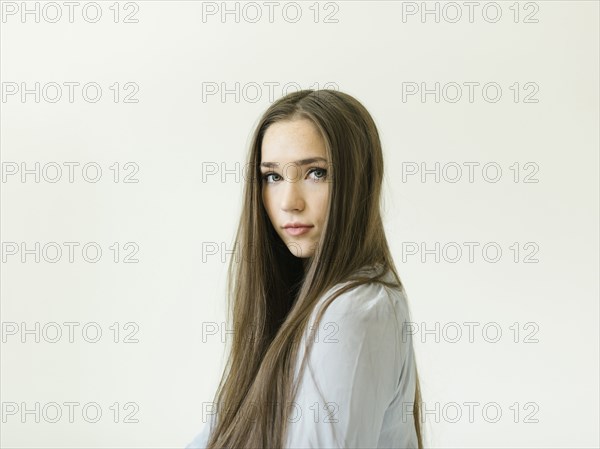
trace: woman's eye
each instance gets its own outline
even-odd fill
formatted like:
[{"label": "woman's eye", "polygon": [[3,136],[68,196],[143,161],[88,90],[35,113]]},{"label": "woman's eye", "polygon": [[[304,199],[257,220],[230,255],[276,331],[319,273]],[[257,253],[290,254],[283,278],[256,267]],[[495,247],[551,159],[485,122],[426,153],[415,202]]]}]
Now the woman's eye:
[{"label": "woman's eye", "polygon": [[327,170],[325,169],[319,168],[315,168],[310,171],[311,175],[312,173],[316,173],[316,180],[320,180],[325,178],[327,174]]},{"label": "woman's eye", "polygon": [[262,175],[262,180],[267,182],[268,183],[270,182],[269,179],[270,176],[280,176],[277,174],[272,172],[270,173],[266,173]]}]

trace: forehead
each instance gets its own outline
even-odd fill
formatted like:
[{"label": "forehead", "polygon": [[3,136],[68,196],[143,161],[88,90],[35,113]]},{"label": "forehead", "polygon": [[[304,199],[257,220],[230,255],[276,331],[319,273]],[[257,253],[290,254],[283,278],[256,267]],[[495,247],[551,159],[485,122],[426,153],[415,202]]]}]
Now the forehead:
[{"label": "forehead", "polygon": [[326,150],[325,143],[317,127],[308,119],[302,118],[291,121],[278,121],[269,126],[264,134],[261,149],[261,162],[275,162],[294,161],[302,158],[315,157],[326,157]]}]

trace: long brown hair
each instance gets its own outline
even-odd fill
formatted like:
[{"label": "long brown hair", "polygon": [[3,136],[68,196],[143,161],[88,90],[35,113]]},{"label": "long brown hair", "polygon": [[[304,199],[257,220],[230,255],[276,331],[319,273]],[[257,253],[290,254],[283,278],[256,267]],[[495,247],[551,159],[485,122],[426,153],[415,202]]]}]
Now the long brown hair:
[{"label": "long brown hair", "polygon": [[[383,176],[383,157],[379,135],[372,117],[363,105],[353,97],[340,91],[324,89],[298,91],[280,98],[267,109],[260,119],[253,134],[247,161],[242,210],[234,244],[237,256],[230,259],[227,283],[228,315],[233,333],[229,357],[216,393],[217,418],[206,448],[282,448],[285,442],[289,408],[280,404],[291,404],[295,396],[294,374],[299,345],[311,314],[321,296],[338,283],[353,281],[335,293],[320,311],[316,319],[318,323],[325,309],[340,294],[367,282],[378,282],[393,288],[403,288],[387,243],[380,212],[380,199]],[[293,255],[272,226],[262,202],[262,188],[260,168],[262,139],[268,127],[277,121],[307,118],[315,124],[324,139],[328,158],[333,171],[325,226],[314,254],[303,263],[303,259]],[[421,398],[418,374],[413,410],[419,449],[423,447],[419,417]],[[356,276],[362,267],[383,267],[377,276]],[[388,270],[392,271],[396,282],[390,283],[381,279]]]}]

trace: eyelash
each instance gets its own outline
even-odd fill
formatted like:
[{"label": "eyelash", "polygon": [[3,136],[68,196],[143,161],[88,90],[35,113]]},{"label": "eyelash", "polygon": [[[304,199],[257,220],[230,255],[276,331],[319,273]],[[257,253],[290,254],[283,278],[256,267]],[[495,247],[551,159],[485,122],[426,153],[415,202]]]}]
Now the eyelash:
[{"label": "eyelash", "polygon": [[[321,171],[323,172],[323,176],[319,178],[315,179],[315,181],[318,181],[326,178],[327,174],[327,170],[323,168],[316,167],[312,167],[314,168],[309,169],[308,174],[310,174],[314,172],[315,171]],[[267,182],[268,184],[268,177],[272,175],[276,175],[279,176],[277,173],[273,172],[269,172],[262,174],[261,178],[263,182]]]}]

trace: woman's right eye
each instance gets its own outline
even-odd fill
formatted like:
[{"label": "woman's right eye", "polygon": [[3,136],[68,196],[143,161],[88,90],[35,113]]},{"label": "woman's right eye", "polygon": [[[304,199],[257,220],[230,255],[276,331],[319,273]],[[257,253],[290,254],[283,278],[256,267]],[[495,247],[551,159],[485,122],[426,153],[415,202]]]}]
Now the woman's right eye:
[{"label": "woman's right eye", "polygon": [[269,177],[272,176],[279,176],[278,174],[273,172],[269,172],[262,175],[262,180],[268,183],[272,183],[269,181]]}]

